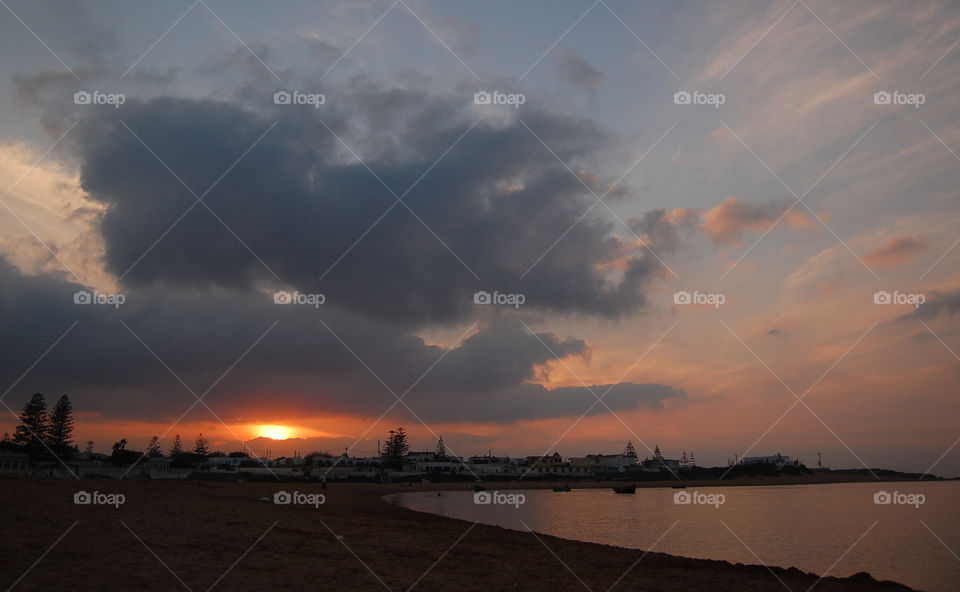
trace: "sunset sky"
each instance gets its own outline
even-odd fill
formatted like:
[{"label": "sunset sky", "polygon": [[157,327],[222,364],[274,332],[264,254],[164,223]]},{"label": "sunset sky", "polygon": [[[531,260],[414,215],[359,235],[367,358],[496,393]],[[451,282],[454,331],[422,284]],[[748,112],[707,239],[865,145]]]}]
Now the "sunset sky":
[{"label": "sunset sky", "polygon": [[[439,434],[457,455],[619,452],[630,439],[643,457],[658,443],[671,459],[693,450],[700,465],[724,465],[735,456],[780,453],[837,468],[877,467],[960,476],[960,85],[960,12],[955,4],[788,1],[738,3],[583,1],[549,3],[387,0],[269,4],[215,0],[172,2],[41,3],[5,0],[0,19],[0,287],[0,386],[8,433],[32,393],[69,394],[77,414],[75,441],[104,451],[123,436],[141,450],[151,435],[209,436],[215,448],[286,454],[319,450],[371,456],[390,428],[405,426],[416,449],[432,449]],[[122,296],[122,305],[74,303],[78,291]],[[522,296],[520,305],[474,303],[477,291]],[[476,92],[522,95],[522,104],[476,104]],[[277,291],[322,296],[323,303],[275,304]],[[323,105],[276,103],[276,92],[323,97]],[[676,104],[678,91],[706,100],[709,104]],[[83,105],[82,92],[107,103]]]}]

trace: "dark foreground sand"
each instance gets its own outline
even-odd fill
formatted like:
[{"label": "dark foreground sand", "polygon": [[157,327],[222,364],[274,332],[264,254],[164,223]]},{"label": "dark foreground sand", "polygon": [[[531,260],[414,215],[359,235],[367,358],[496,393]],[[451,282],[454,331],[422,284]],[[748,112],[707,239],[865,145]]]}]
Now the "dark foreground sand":
[{"label": "dark foreground sand", "polygon": [[[396,492],[429,489],[465,489],[465,484],[395,485],[331,484],[326,491],[326,504],[317,509],[306,506],[282,506],[257,501],[281,489],[320,493],[319,485],[158,481],[0,479],[0,541],[0,589],[22,590],[207,590],[215,585],[217,590],[376,590],[477,591],[609,590],[689,591],[807,590],[816,583],[814,590],[909,590],[898,584],[876,581],[864,574],[843,579],[818,577],[795,569],[766,568],[648,553],[640,562],[641,551],[539,536],[548,549],[532,534],[464,522],[406,510],[384,501],[381,496]],[[79,490],[124,494],[127,502],[119,508],[73,504],[73,494]],[[43,555],[72,525],[76,524],[47,554]]]}]

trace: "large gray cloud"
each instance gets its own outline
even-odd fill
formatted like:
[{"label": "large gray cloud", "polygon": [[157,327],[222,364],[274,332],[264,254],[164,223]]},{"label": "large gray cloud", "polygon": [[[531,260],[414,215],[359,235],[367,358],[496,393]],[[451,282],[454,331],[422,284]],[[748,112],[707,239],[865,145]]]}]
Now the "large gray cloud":
[{"label": "large gray cloud", "polygon": [[[417,216],[399,205],[384,216],[395,200],[372,173],[345,151],[326,126],[346,140],[385,184],[401,195],[476,121],[464,98],[361,86],[328,96],[329,109],[269,106],[256,110],[225,102],[163,98],[146,101],[129,100],[121,109],[88,109],[72,140],[81,163],[84,189],[109,207],[102,222],[108,268],[133,287],[159,282],[188,286],[218,285],[246,291],[271,277],[257,256],[285,282],[303,291],[324,291],[331,303],[391,323],[418,324],[455,321],[472,313],[472,294],[479,289],[525,293],[528,308],[616,317],[642,308],[645,286],[659,266],[644,251],[630,254],[623,274],[614,278],[598,267],[620,256],[610,222],[590,215],[574,225],[593,199],[576,178],[517,120],[479,123],[403,198]],[[589,121],[525,109],[523,119],[564,161],[585,167],[610,138]],[[187,189],[125,128],[129,127],[198,195],[205,191],[276,121],[276,126],[204,198],[229,229],[202,206],[197,206],[150,248],[195,201]],[[521,280],[525,271],[571,226],[567,235]],[[587,179],[600,193],[600,181]]]},{"label": "large gray cloud", "polygon": [[[74,327],[13,390],[5,401],[15,407],[35,392],[70,393],[78,410],[127,419],[174,420],[195,398],[164,368],[164,363],[199,395],[205,391],[276,321],[277,325],[204,399],[228,422],[263,413],[266,405],[279,414],[349,413],[377,416],[396,400],[379,380],[399,395],[416,384],[404,400],[426,421],[487,421],[507,423],[527,419],[583,414],[595,399],[584,387],[548,389],[528,381],[536,377],[536,368],[559,357],[587,355],[589,345],[576,338],[560,338],[547,330],[532,334],[515,319],[495,319],[451,350],[426,344],[420,337],[347,311],[275,305],[269,295],[221,288],[189,289],[152,286],[129,290],[121,307],[74,304],[73,296],[82,286],[47,277],[26,276],[0,258],[0,347],[5,353],[0,370],[0,384],[11,385],[75,322]],[[624,383],[612,389],[606,400],[612,409],[658,408],[667,399],[682,399],[686,395],[665,385]],[[592,389],[600,395],[609,388],[602,384]],[[591,413],[606,411],[599,404]]]},{"label": "large gray cloud", "polygon": [[[36,391],[72,394],[78,409],[126,419],[171,420],[195,400],[164,364],[198,394],[217,383],[206,399],[226,421],[250,420],[256,416],[324,413],[378,415],[396,401],[384,384],[398,394],[411,390],[405,401],[426,421],[515,421],[581,415],[596,401],[587,387],[547,388],[538,383],[555,357],[590,356],[587,341],[542,330],[551,313],[620,317],[643,309],[646,284],[658,273],[659,262],[615,237],[609,219],[584,213],[594,200],[582,183],[601,194],[609,189],[592,173],[612,137],[590,121],[525,107],[518,115],[475,110],[470,93],[459,96],[385,88],[363,80],[325,89],[328,103],[320,109],[272,105],[272,92],[233,93],[231,100],[129,97],[120,109],[50,104],[52,89],[66,82],[22,79],[21,90],[38,100],[47,129],[61,133],[65,122],[81,121],[63,143],[79,164],[84,190],[107,207],[97,227],[104,241],[106,269],[119,276],[128,302],[119,308],[73,305],[73,293],[83,287],[53,277],[29,276],[0,260],[0,345],[7,354],[0,368],[0,381],[12,384],[65,329],[79,323],[11,393],[10,402]],[[686,395],[663,384],[592,385],[612,409],[656,408]],[[481,320],[474,334],[450,349],[428,344],[415,333],[423,328],[469,324]],[[660,212],[644,219],[641,230],[655,246],[675,247],[674,221]],[[272,304],[271,291],[279,286],[327,295],[320,309]],[[473,293],[480,290],[524,293],[527,303],[519,310],[473,304]],[[275,320],[278,325],[219,383],[220,377]],[[400,195],[416,183],[404,200],[414,213],[399,205],[385,185]],[[212,187],[203,199],[214,213],[194,201]],[[552,154],[525,126],[529,126],[556,154]],[[617,188],[610,195],[629,196],[629,189]],[[578,181],[557,157],[581,174]],[[521,319],[538,328],[532,335]]]}]

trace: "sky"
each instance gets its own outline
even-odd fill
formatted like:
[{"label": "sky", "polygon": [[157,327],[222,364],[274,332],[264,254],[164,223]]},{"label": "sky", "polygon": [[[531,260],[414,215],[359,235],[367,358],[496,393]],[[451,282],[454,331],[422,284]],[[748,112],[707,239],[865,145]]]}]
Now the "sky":
[{"label": "sky", "polygon": [[150,436],[207,436],[216,448],[278,454],[321,450],[371,456],[390,428],[405,426],[416,449],[433,449],[439,435],[454,454],[618,453],[630,439],[644,457],[659,443],[668,458],[693,451],[702,466],[724,465],[735,457],[780,453],[836,468],[877,467],[960,476],[960,323],[960,86],[960,12],[955,3],[697,2],[466,2],[462,1],[252,2],[41,2],[4,0],[0,17],[0,212],[0,398],[12,433],[16,414],[34,392],[71,396],[77,416],[75,440],[105,450],[122,437],[141,450]]}]

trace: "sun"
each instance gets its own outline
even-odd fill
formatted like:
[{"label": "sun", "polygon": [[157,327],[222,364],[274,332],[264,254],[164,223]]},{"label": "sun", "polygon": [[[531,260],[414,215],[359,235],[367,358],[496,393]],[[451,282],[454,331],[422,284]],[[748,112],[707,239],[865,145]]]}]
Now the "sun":
[{"label": "sun", "polygon": [[293,437],[293,430],[285,426],[269,424],[270,425],[261,425],[257,426],[257,437],[263,437],[278,440],[284,440]]}]

